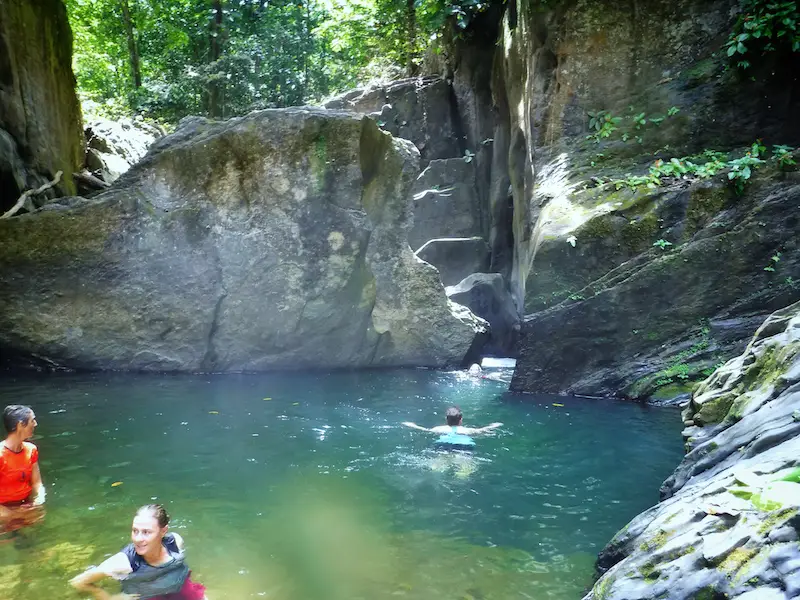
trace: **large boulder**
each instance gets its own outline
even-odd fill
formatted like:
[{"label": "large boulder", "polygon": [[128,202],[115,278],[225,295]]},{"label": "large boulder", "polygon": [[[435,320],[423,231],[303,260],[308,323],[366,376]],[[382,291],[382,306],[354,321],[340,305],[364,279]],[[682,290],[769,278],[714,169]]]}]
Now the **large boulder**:
[{"label": "large boulder", "polygon": [[460,363],[483,324],[473,314],[447,300],[435,269],[415,257],[406,242],[411,220],[411,186],[418,173],[418,153],[412,145],[379,130],[373,121],[348,113],[308,109],[267,110],[222,123],[189,118],[176,133],[158,141],[147,156],[110,189],[91,200],[76,199],[0,222],[0,347],[7,358],[38,359],[67,367],[191,371],[241,371],[286,368],[419,365],[438,366]]},{"label": "large boulder", "polygon": [[63,0],[4,0],[0,5],[0,213],[10,208],[24,190],[38,187],[62,171],[62,177],[58,186],[51,194],[74,194],[76,190],[72,175],[83,162],[83,139],[81,133],[81,113],[75,90],[75,81],[72,71],[72,37]]},{"label": "large boulder", "polygon": [[490,326],[490,334],[486,344],[482,349],[482,353],[505,357],[514,355],[520,328],[519,324],[520,320],[519,314],[510,294],[504,277],[497,273],[474,273],[455,285],[446,287],[446,293],[449,299],[468,308],[476,315],[488,322]]},{"label": "large boulder", "polygon": [[742,355],[727,362],[702,384],[684,413],[687,456],[662,488],[662,502],[635,518],[619,532],[599,555],[598,566],[605,572],[584,600],[649,600],[655,598],[737,598],[744,600],[800,598],[800,470],[797,457],[800,453],[800,304],[795,304],[768,317]]}]

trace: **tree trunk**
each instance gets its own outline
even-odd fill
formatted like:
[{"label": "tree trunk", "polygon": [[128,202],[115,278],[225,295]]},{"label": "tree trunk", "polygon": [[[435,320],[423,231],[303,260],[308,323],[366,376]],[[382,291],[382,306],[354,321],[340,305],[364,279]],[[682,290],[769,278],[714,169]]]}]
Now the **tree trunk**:
[{"label": "tree trunk", "polygon": [[142,83],[139,52],[137,41],[135,35],[135,30],[128,0],[120,0],[127,41],[131,73],[133,81],[134,89],[137,90],[141,87]]},{"label": "tree trunk", "polygon": [[[223,50],[223,11],[222,0],[212,0],[212,5],[214,12],[210,28],[210,48],[209,63],[212,64],[217,62],[221,58]],[[215,77],[209,82],[208,99],[208,111],[211,117],[220,117],[222,114],[222,88],[224,83]]]},{"label": "tree trunk", "polygon": [[416,72],[416,65],[414,61],[416,45],[416,23],[415,0],[406,0],[407,32],[407,46],[406,67],[408,76],[413,76]]}]

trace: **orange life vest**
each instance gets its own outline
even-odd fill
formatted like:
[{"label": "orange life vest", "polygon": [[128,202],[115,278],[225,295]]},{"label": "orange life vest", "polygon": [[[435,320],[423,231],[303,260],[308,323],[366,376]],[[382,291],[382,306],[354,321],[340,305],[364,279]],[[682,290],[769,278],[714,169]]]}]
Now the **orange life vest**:
[{"label": "orange life vest", "polygon": [[13,452],[0,443],[0,504],[24,501],[30,496],[32,489],[32,480],[33,468],[38,460],[38,449],[33,443],[23,442],[23,448],[18,452]]}]

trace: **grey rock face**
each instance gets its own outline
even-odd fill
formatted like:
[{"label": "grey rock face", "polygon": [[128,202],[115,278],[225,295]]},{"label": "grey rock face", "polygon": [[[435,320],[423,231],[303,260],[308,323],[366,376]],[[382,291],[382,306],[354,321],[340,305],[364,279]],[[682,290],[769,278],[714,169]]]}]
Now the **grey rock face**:
[{"label": "grey rock face", "polygon": [[0,221],[0,346],[5,356],[34,357],[70,367],[201,371],[234,371],[288,368],[458,364],[484,323],[445,298],[436,270],[414,256],[405,240],[411,223],[410,188],[418,172],[418,152],[408,143],[381,132],[373,122],[351,114],[310,109],[264,111],[218,124],[193,118],[172,135],[157,141],[148,155],[109,190],[95,197]]},{"label": "grey rock face", "polygon": [[463,156],[465,148],[454,108],[451,86],[441,77],[402,79],[385,86],[350,91],[325,103],[325,108],[351,111],[372,116],[387,131],[396,137],[411,140],[420,152],[423,161]]},{"label": "grey rock face", "polygon": [[433,160],[422,172],[414,185],[414,223],[409,233],[409,242],[412,248],[416,250],[429,241],[438,238],[450,238],[483,237],[482,219],[479,199],[476,192],[474,169],[474,164],[461,158],[443,160]]},{"label": "grey rock face", "polygon": [[[660,191],[637,202],[638,216],[621,211],[597,217],[575,232],[575,248],[560,238],[542,245],[542,258],[560,256],[563,284],[570,295],[555,297],[555,305],[526,315],[512,390],[620,395],[635,398],[648,397],[657,387],[700,380],[723,358],[741,352],[749,339],[746,327],[762,320],[771,312],[800,299],[800,256],[795,252],[797,221],[793,213],[800,198],[800,187],[794,175],[765,170],[741,198],[726,189],[724,182],[700,183]],[[595,270],[599,260],[628,251],[632,246],[637,254],[615,268]],[[717,193],[716,208],[704,212],[697,209]],[[665,249],[654,247],[651,239],[669,238],[673,244]],[[772,263],[779,265],[774,271],[764,269]]]},{"label": "grey rock face", "polygon": [[[800,547],[797,542],[800,525],[800,302],[773,314],[764,322],[742,355],[728,362],[704,382],[683,414],[686,423],[687,455],[662,488],[662,502],[630,521],[601,553],[597,564],[606,571],[585,600],[633,600],[666,597],[677,600],[693,598],[788,599],[800,596]],[[712,411],[720,415],[713,424],[704,424]]]},{"label": "grey rock face", "polygon": [[483,238],[477,237],[470,238],[444,238],[431,240],[424,245],[415,253],[417,257],[434,266],[439,272],[442,282],[446,286],[455,285],[471,274],[485,272],[489,265],[489,248]]},{"label": "grey rock face", "polygon": [[447,295],[451,300],[469,308],[476,315],[487,321],[491,327],[489,339],[483,349],[484,353],[502,356],[513,356],[516,341],[519,331],[519,315],[511,297],[504,277],[496,273],[474,273],[455,285],[446,288]]}]

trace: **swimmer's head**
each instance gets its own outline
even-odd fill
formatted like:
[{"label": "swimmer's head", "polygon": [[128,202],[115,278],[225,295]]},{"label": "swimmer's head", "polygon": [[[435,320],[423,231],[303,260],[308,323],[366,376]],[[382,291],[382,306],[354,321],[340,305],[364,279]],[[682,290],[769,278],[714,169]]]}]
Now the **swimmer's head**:
[{"label": "swimmer's head", "polygon": [[463,415],[459,407],[455,406],[452,406],[447,409],[446,414],[446,419],[447,425],[452,426],[457,426],[461,424]]},{"label": "swimmer's head", "polygon": [[480,366],[476,363],[475,363],[470,366],[468,370],[468,374],[471,376],[477,376],[481,374],[482,370]]},{"label": "swimmer's head", "polygon": [[21,405],[10,405],[5,407],[3,414],[3,421],[6,432],[10,434],[17,432],[18,428],[30,430],[24,432],[26,439],[33,435],[33,431],[37,425],[34,413],[30,407]]},{"label": "swimmer's head", "polygon": [[136,511],[132,524],[131,537],[136,553],[140,555],[154,554],[161,549],[162,539],[168,530],[169,516],[163,506],[156,504],[144,505]]}]

